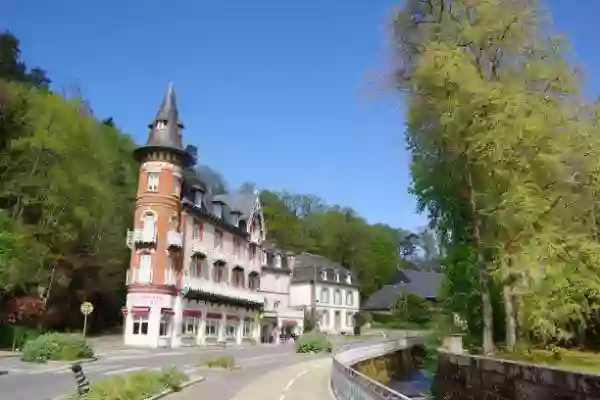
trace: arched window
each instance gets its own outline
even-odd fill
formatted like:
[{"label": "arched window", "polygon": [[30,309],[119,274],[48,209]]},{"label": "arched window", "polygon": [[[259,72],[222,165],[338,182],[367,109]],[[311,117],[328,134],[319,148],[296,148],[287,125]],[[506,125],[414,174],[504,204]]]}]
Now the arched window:
[{"label": "arched window", "polygon": [[178,229],[179,222],[178,218],[176,214],[174,214],[170,217],[169,222],[169,229],[173,231],[177,231]]},{"label": "arched window", "polygon": [[144,238],[153,239],[155,235],[156,227],[156,216],[152,211],[148,211],[143,214],[142,220],[142,229]]}]

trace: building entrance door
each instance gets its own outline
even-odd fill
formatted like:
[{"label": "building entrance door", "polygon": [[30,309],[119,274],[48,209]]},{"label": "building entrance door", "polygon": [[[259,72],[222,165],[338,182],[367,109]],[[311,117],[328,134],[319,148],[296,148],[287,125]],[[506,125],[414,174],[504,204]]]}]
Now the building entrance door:
[{"label": "building entrance door", "polygon": [[339,311],[335,311],[334,318],[334,328],[336,332],[339,332],[341,328],[341,312]]}]

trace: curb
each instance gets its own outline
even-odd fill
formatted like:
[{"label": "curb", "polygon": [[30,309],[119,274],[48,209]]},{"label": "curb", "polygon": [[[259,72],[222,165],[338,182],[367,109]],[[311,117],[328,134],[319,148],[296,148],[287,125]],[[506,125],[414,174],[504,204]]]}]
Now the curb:
[{"label": "curb", "polygon": [[162,392],[158,394],[148,398],[145,400],[157,400],[165,397],[169,395],[170,394],[179,392],[184,390],[184,389],[193,385],[201,382],[205,380],[205,378],[201,376],[198,377],[190,380],[182,385],[180,390],[176,392],[170,389],[165,390]]},{"label": "curb", "polygon": [[214,367],[202,366],[197,367],[198,370],[205,370],[222,371],[229,372],[242,369],[242,366],[238,365],[235,366],[231,368]]},{"label": "curb", "polygon": [[45,364],[59,366],[63,365],[67,366],[68,365],[72,365],[77,363],[80,364],[85,364],[97,361],[100,358],[96,357],[92,357],[92,358],[83,359],[70,361],[49,361]]},{"label": "curb", "polygon": [[22,355],[23,354],[19,352],[17,353],[12,353],[4,354],[0,354],[0,359],[9,358],[21,357]]}]

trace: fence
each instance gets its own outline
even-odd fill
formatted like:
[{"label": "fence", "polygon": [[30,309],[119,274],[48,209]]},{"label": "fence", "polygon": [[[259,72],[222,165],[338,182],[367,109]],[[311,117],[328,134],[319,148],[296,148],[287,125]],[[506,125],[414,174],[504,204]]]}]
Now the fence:
[{"label": "fence", "polygon": [[423,339],[419,337],[407,337],[393,340],[382,339],[378,341],[365,341],[355,342],[341,347],[334,352],[331,376],[331,389],[338,400],[412,400],[412,399],[381,384],[355,370],[351,367],[358,362],[377,357],[423,343]]}]

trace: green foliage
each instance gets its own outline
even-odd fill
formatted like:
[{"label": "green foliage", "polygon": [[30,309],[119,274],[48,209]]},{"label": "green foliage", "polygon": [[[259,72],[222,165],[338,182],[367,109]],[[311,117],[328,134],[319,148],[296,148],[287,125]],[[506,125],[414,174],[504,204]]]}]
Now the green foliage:
[{"label": "green foliage", "polygon": [[514,344],[517,332],[538,341],[570,340],[585,327],[598,298],[595,294],[600,290],[597,206],[599,163],[598,119],[597,106],[586,105],[580,94],[580,81],[569,64],[563,41],[551,36],[553,29],[536,1],[505,2],[497,1],[435,0],[406,2],[398,14],[394,26],[399,59],[397,84],[407,95],[407,140],[412,156],[413,191],[422,210],[428,211],[432,225],[439,234],[445,256],[447,308],[467,319],[470,333],[480,332],[486,353],[493,350],[493,337],[506,330],[506,342]]},{"label": "green foliage", "polygon": [[230,370],[234,368],[235,366],[235,360],[233,356],[221,356],[217,358],[216,359],[205,362],[204,365],[210,368],[221,368]]},{"label": "green foliage", "polygon": [[297,353],[307,353],[312,352],[316,353],[323,352],[332,352],[332,346],[331,342],[325,333],[318,332],[312,331],[314,332],[305,333],[299,337],[295,344],[295,348]]},{"label": "green foliage", "polygon": [[169,367],[161,371],[143,370],[130,373],[112,376],[95,382],[91,384],[89,393],[85,395],[75,395],[70,398],[74,400],[84,399],[89,400],[143,400],[160,393],[165,390],[180,391],[184,383],[189,380],[188,376],[174,367]]},{"label": "green foliage", "polygon": [[124,293],[124,276],[129,257],[128,250],[123,244],[123,237],[131,223],[133,212],[133,198],[136,190],[138,166],[131,156],[134,145],[131,139],[118,130],[111,118],[102,122],[94,118],[88,105],[77,96],[68,99],[48,91],[48,81],[40,69],[28,69],[19,58],[18,39],[6,34],[0,36],[0,303],[22,295],[38,297],[46,308],[41,323],[58,328],[81,327],[81,315],[77,309],[83,300],[93,301],[97,309],[90,323],[91,332],[120,321],[119,313]]},{"label": "green foliage", "polygon": [[397,297],[392,304],[391,308],[394,316],[404,321],[405,321],[417,324],[423,324],[429,322],[432,317],[432,311],[430,306],[425,299],[412,293],[404,293]]},{"label": "green foliage", "polygon": [[0,349],[12,349],[14,344],[15,349],[21,349],[25,343],[36,338],[44,333],[44,331],[38,328],[30,328],[14,324],[4,324],[0,326]]},{"label": "green foliage", "polygon": [[312,310],[304,310],[303,325],[303,332],[307,333],[313,331],[315,327],[314,326],[314,319],[313,315]]},{"label": "green foliage", "polygon": [[78,335],[74,335],[58,333],[51,333],[41,335],[34,339],[27,341],[23,349],[22,361],[41,363],[49,361],[71,361],[81,359],[90,358],[94,356],[93,350],[88,344],[84,338]]}]

